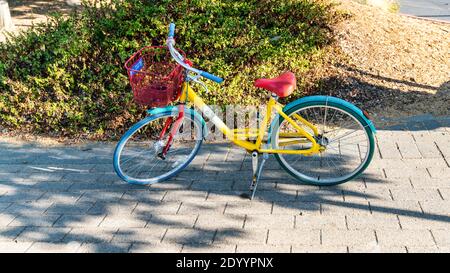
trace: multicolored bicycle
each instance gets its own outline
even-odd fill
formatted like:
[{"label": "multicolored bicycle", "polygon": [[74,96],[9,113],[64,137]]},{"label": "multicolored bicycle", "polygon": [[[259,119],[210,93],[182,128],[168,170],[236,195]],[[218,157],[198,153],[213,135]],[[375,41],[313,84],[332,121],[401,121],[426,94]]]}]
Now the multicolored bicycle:
[{"label": "multicolored bicycle", "polygon": [[[148,112],[148,116],[131,127],[123,136],[118,143],[114,153],[114,167],[116,172],[124,181],[134,184],[151,184],[169,179],[185,168],[197,154],[204,139],[208,133],[203,115],[232,142],[248,151],[252,156],[253,176],[250,184],[251,198],[253,198],[265,162],[271,153],[287,172],[301,182],[317,185],[333,185],[349,181],[363,172],[371,161],[375,150],[374,137],[376,130],[367,114],[352,104],[341,99],[329,96],[307,96],[282,106],[277,99],[289,96],[296,88],[296,79],[293,73],[287,71],[275,78],[255,80],[255,86],[269,91],[271,95],[267,104],[266,114],[259,122],[259,128],[245,128],[231,129],[203,101],[191,87],[191,83],[196,83],[207,91],[207,87],[200,81],[201,76],[221,84],[221,78],[193,67],[182,51],[175,48],[174,34],[176,26],[172,23],[169,27],[169,34],[166,47],[147,47],[140,50],[129,59],[126,64],[135,99],[139,103],[152,107]],[[179,102],[174,105],[168,105],[175,101]],[[197,112],[195,108],[201,112],[203,116]],[[261,162],[257,159],[262,155]]]}]

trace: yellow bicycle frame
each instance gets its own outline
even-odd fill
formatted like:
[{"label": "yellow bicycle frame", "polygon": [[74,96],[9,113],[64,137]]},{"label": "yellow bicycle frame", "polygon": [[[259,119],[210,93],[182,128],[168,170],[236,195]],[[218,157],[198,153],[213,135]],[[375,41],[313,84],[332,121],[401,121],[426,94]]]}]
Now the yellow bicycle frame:
[{"label": "yellow bicycle frame", "polygon": [[[296,122],[284,113],[281,104],[277,100],[272,97],[268,100],[267,110],[262,123],[259,128],[230,129],[204,102],[193,90],[186,81],[182,88],[182,94],[179,101],[190,101],[196,107],[231,141],[237,145],[244,148],[249,151],[255,151],[259,153],[301,154],[308,155],[314,154],[320,152],[322,148],[311,134],[307,132]],[[269,149],[263,145],[263,140],[268,127],[272,121],[270,119],[273,109],[297,130],[297,132],[280,133],[278,146],[286,146],[299,143],[312,143],[309,149],[300,150],[278,149]],[[291,115],[299,122],[310,128],[316,137],[318,134],[318,129],[298,114]],[[249,137],[256,137],[256,141],[249,141]]]}]

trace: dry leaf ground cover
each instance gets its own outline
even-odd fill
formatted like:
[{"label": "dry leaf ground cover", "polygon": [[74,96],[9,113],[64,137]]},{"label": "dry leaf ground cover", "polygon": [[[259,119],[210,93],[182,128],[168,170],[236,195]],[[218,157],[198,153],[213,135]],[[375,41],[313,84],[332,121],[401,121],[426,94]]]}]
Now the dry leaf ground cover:
[{"label": "dry leaf ground cover", "polygon": [[335,54],[330,59],[332,64],[326,72],[328,76],[323,77],[321,81],[327,86],[335,88],[331,93],[345,97],[379,116],[390,117],[417,115],[425,113],[430,113],[434,115],[450,115],[450,24],[419,19],[386,12],[379,9],[359,4],[352,1],[341,1],[339,7],[349,12],[350,18],[340,23],[336,29],[337,48]]}]

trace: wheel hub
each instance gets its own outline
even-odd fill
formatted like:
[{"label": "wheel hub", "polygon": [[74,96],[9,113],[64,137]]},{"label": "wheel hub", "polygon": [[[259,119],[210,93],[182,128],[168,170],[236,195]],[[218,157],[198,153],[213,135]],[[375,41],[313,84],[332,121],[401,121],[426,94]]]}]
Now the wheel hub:
[{"label": "wheel hub", "polygon": [[315,137],[317,143],[321,146],[325,148],[326,148],[326,147],[329,143],[329,142],[328,138],[322,135],[319,135]]}]

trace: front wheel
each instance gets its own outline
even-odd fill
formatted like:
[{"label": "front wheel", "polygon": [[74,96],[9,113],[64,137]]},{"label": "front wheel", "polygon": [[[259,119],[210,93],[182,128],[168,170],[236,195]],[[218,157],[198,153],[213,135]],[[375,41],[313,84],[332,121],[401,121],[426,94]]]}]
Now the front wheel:
[{"label": "front wheel", "polygon": [[[119,177],[125,181],[132,184],[151,184],[163,181],[175,175],[183,169],[190,163],[197,153],[202,143],[202,125],[192,115],[185,115],[177,125],[176,120],[180,117],[178,111],[170,111],[153,115],[146,118],[137,123],[125,133],[117,145],[114,154],[114,168]],[[172,139],[170,132],[174,133]]]},{"label": "front wheel", "polygon": [[[321,152],[310,155],[296,154],[275,154],[275,158],[287,172],[297,179],[308,184],[328,186],[338,184],[351,180],[363,172],[369,164],[373,156],[375,148],[373,132],[367,120],[344,104],[337,101],[319,100],[302,103],[286,111],[286,114],[305,130],[312,135],[321,146]],[[308,150],[313,144],[304,138],[292,139],[285,139],[289,134],[296,131],[293,125],[280,117],[279,124],[272,132],[271,141],[273,149],[302,150]],[[301,117],[314,126],[317,132],[299,120]]]}]

